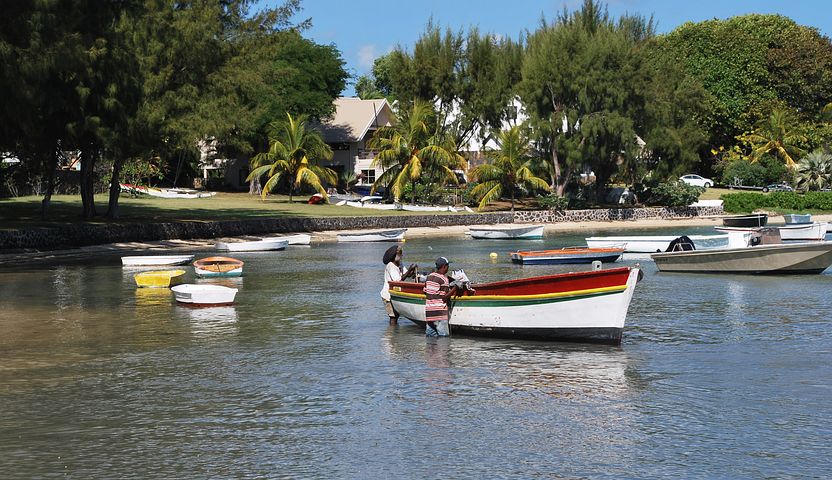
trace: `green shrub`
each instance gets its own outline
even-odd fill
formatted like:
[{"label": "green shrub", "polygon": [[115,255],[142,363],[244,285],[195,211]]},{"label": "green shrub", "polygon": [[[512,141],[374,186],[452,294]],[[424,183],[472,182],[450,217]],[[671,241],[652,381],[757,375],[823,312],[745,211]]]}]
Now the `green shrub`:
[{"label": "green shrub", "polygon": [[744,159],[739,159],[731,161],[722,171],[721,180],[722,184],[729,185],[764,186],[772,183],[787,182],[791,182],[791,173],[782,161],[774,157],[766,155],[758,162],[752,163]]},{"label": "green shrub", "polygon": [[704,189],[700,187],[692,186],[680,181],[660,183],[650,189],[650,193],[646,203],[647,205],[658,206],[667,206],[676,207],[689,205],[697,201]]},{"label": "green shrub", "polygon": [[732,213],[749,212],[759,209],[804,210],[823,210],[828,211],[832,210],[832,192],[809,192],[804,195],[794,192],[775,192],[768,194],[742,192],[722,195],[724,211]]},{"label": "green shrub", "polygon": [[554,193],[543,196],[538,196],[537,199],[539,206],[546,209],[560,212],[566,210],[569,205],[569,199],[564,196],[560,196]]}]

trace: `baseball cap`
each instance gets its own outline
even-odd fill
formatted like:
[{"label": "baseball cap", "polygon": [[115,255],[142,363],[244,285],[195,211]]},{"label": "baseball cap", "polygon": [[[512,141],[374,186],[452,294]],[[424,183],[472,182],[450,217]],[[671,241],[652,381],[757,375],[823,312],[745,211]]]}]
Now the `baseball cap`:
[{"label": "baseball cap", "polygon": [[435,262],[436,268],[439,268],[444,265],[448,265],[449,263],[448,259],[445,257],[438,257]]}]

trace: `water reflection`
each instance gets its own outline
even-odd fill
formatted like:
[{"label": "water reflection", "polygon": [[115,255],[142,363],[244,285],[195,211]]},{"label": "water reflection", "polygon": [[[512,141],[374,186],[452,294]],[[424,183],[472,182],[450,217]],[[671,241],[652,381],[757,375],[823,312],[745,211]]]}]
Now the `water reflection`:
[{"label": "water reflection", "polygon": [[236,334],[238,330],[237,324],[238,320],[238,316],[236,310],[233,306],[209,307],[190,307],[177,305],[176,310],[177,317],[185,317],[190,323],[190,331],[194,337],[219,337]]}]

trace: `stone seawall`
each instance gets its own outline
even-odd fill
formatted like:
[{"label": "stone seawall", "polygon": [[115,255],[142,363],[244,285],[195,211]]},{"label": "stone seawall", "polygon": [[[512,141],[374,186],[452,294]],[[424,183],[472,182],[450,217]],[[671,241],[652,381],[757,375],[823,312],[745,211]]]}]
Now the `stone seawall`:
[{"label": "stone seawall", "polygon": [[401,215],[358,217],[295,217],[287,218],[275,217],[234,221],[193,221],[169,223],[119,224],[101,225],[69,225],[61,227],[5,231],[0,231],[0,251],[29,249],[48,250],[112,243],[182,239],[211,238],[313,231],[416,227],[435,227],[449,225],[475,225],[499,223],[512,223],[512,214],[508,212],[501,213],[446,215]]},{"label": "stone seawall", "polygon": [[514,223],[551,223],[597,221],[611,221],[653,219],[670,219],[715,216],[724,214],[722,206],[710,207],[661,207],[639,208],[603,209],[567,210],[562,212],[545,210],[541,211],[518,211],[514,213]]}]

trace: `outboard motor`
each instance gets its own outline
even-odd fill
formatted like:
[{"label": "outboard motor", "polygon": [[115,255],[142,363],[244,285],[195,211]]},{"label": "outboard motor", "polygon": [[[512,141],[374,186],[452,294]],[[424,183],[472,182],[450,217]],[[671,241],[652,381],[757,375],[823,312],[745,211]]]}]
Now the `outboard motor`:
[{"label": "outboard motor", "polygon": [[666,252],[687,251],[691,251],[696,250],[693,241],[687,236],[681,236],[670,242]]}]

